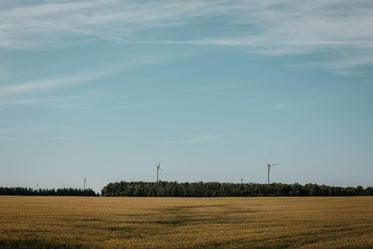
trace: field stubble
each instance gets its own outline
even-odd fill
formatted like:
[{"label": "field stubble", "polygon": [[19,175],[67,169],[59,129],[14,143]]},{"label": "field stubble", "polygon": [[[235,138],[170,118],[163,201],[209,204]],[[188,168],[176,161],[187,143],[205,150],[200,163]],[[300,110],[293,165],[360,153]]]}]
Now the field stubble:
[{"label": "field stubble", "polygon": [[0,198],[0,248],[305,248],[373,248],[373,197],[291,197],[245,198],[133,198],[77,197],[25,197],[4,196]]}]

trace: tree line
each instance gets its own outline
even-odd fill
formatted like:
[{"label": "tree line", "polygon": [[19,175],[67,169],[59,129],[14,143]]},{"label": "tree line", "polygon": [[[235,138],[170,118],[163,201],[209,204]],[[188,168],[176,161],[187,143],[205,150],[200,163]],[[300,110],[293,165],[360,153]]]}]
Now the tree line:
[{"label": "tree line", "polygon": [[92,189],[82,189],[70,188],[48,189],[38,189],[19,187],[0,187],[0,195],[13,195],[34,196],[93,196],[100,195],[95,193]]},{"label": "tree line", "polygon": [[287,184],[277,183],[267,184],[247,183],[243,184],[231,183],[207,182],[179,183],[162,181],[158,182],[130,182],[123,181],[107,184],[101,191],[101,196],[125,196],[148,197],[226,197],[243,196],[250,197],[273,196],[362,196],[373,195],[373,187],[362,188],[362,186],[354,187],[337,187],[313,184],[308,184],[302,185],[297,183],[293,184]]}]

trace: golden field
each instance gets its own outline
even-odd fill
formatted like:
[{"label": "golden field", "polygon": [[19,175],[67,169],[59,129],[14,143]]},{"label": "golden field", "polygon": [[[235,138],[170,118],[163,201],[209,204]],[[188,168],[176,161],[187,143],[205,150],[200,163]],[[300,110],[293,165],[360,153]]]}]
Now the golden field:
[{"label": "golden field", "polygon": [[373,197],[290,197],[232,198],[132,198],[119,197],[115,198],[101,197],[32,197],[0,196],[0,248],[305,248],[373,248]]}]

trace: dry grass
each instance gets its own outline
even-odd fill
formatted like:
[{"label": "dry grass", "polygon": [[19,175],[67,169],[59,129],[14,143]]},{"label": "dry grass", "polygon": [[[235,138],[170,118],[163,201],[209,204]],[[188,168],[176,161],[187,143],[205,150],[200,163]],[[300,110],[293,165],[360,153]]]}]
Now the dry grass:
[{"label": "dry grass", "polygon": [[257,198],[118,198],[90,197],[19,197],[1,196],[0,201],[0,248],[305,248],[373,248],[373,197],[331,197]]}]

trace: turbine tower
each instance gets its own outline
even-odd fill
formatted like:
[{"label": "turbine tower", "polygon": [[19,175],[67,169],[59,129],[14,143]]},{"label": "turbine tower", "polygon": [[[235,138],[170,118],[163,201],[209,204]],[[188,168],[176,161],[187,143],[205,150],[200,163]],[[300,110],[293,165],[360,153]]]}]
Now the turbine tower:
[{"label": "turbine tower", "polygon": [[157,171],[157,181],[156,181],[158,184],[159,180],[159,170],[162,170],[163,171],[161,167],[160,168],[160,163],[158,163],[157,167],[156,165]]},{"label": "turbine tower", "polygon": [[267,163],[266,164],[268,168],[267,185],[268,183],[269,185],[269,181],[270,169],[271,166],[277,165],[280,163],[271,163],[268,159],[267,157]]},{"label": "turbine tower", "polygon": [[85,192],[86,184],[86,178],[84,178],[84,189],[83,189]]}]

